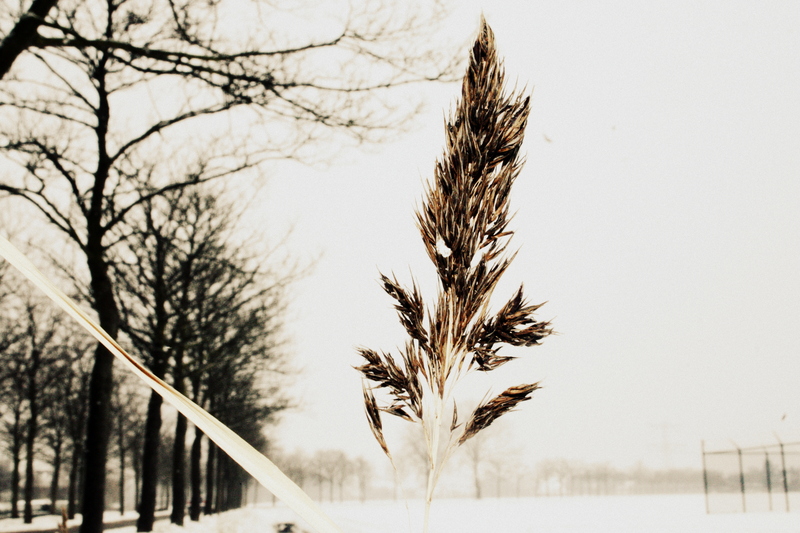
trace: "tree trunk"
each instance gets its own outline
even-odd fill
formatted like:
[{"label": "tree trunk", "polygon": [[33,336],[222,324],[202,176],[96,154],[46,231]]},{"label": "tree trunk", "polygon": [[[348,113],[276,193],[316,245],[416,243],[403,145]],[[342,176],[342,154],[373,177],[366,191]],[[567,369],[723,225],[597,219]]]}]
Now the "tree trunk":
[{"label": "tree trunk", "polygon": [[138,458],[138,454],[134,450],[132,460],[132,466],[134,473],[134,503],[137,511],[139,510],[140,494],[141,468],[141,463]]},{"label": "tree trunk", "polygon": [[[95,354],[95,359],[89,387],[89,407],[84,462],[82,513],[81,533],[103,533],[103,515],[105,508],[106,462],[110,432],[109,407],[112,390],[112,374],[113,356],[104,346],[98,345]],[[112,328],[102,323],[103,311],[98,309],[102,327],[114,338],[117,334],[116,325]]]},{"label": "tree trunk", "polygon": [[137,532],[151,532],[153,527],[157,492],[156,488],[158,481],[158,450],[160,442],[161,414],[162,397],[153,390],[149,400],[145,428],[142,458],[142,474],[141,497],[139,505],[139,516],[137,522]]},{"label": "tree trunk", "polygon": [[185,485],[185,444],[187,428],[187,422],[185,416],[178,414],[176,425],[176,430],[173,451],[172,494],[172,505],[171,522],[182,526],[184,521],[186,504]]},{"label": "tree trunk", "polygon": [[74,519],[77,509],[77,501],[78,485],[81,469],[80,463],[83,452],[82,446],[77,441],[73,446],[68,484],[68,502],[67,511],[69,519]]},{"label": "tree trunk", "polygon": [[33,514],[32,504],[34,488],[34,462],[33,439],[29,437],[26,444],[26,465],[25,474],[24,497],[24,502],[23,523],[28,524],[32,524]]},{"label": "tree trunk", "polygon": [[217,454],[214,481],[215,479],[215,500],[214,513],[220,513],[226,511],[224,498],[226,490],[226,477],[224,474],[224,468],[226,457],[222,451],[217,448]]},{"label": "tree trunk", "polygon": [[31,352],[31,359],[28,372],[27,394],[29,415],[28,422],[28,429],[26,439],[26,467],[24,496],[25,500],[23,522],[31,525],[33,518],[32,502],[34,494],[34,447],[36,439],[38,419],[38,387],[36,381],[36,375],[39,369],[40,355],[40,351],[34,348]]},{"label": "tree trunk", "polygon": [[[86,428],[85,453],[83,462],[82,491],[82,521],[79,533],[103,533],[103,516],[105,508],[106,464],[111,425],[109,408],[111,400],[113,377],[113,355],[99,343],[95,351],[94,362],[89,385],[89,404]],[[95,308],[100,319],[100,325],[113,338],[117,338],[119,322],[118,310],[113,295],[106,265],[101,255],[95,259],[87,252],[92,279],[92,287],[95,300]]]},{"label": "tree trunk", "polygon": [[118,416],[118,432],[119,462],[119,511],[120,515],[123,515],[125,511],[125,453],[124,430],[123,417],[121,413]]},{"label": "tree trunk", "polygon": [[61,459],[61,454],[63,442],[61,436],[57,435],[56,440],[53,446],[53,465],[52,463],[53,473],[51,478],[50,493],[51,506],[50,510],[51,514],[60,514],[56,507],[58,496],[59,483],[62,458]]},{"label": "tree trunk", "polygon": [[216,470],[215,460],[217,451],[216,445],[209,439],[206,466],[206,492],[205,496],[206,500],[204,510],[204,514],[208,515],[214,513],[214,508],[213,504],[214,500],[214,474]]},{"label": "tree trunk", "polygon": [[19,518],[19,512],[18,505],[20,477],[19,468],[21,461],[20,454],[22,445],[20,433],[21,417],[20,409],[16,409],[14,413],[12,448],[11,498],[11,518]]},{"label": "tree trunk", "polygon": [[[171,522],[182,526],[184,522],[186,506],[185,481],[185,446],[187,427],[187,421],[184,415],[178,413],[177,417],[173,447],[172,474],[172,505]],[[176,327],[179,339],[177,348],[174,355],[173,382],[174,389],[181,393],[185,393],[183,365],[183,348],[185,341],[185,321],[179,317]],[[181,302],[185,309],[187,304],[184,297]],[[185,296],[188,291],[183,291]]]},{"label": "tree trunk", "polygon": [[190,468],[191,472],[191,492],[190,519],[193,521],[198,521],[201,513],[201,485],[202,481],[201,476],[201,447],[203,434],[199,427],[195,427],[195,435],[191,450]]},{"label": "tree trunk", "polygon": [[[90,277],[90,285],[94,309],[98,316],[101,327],[114,339],[118,336],[120,317],[111,279],[108,272],[107,249],[103,242],[107,228],[104,224],[104,214],[107,209],[105,190],[112,162],[108,149],[107,138],[110,117],[109,96],[106,86],[106,67],[111,52],[105,51],[97,61],[92,76],[97,92],[98,100],[95,112],[97,123],[94,128],[97,139],[97,162],[88,210],[86,212],[86,244],[84,248]],[[113,356],[103,345],[98,343],[89,385],[89,402],[86,432],[85,456],[83,466],[83,488],[81,533],[102,533],[105,505],[106,467],[108,447],[111,431],[110,409],[113,384]]]}]

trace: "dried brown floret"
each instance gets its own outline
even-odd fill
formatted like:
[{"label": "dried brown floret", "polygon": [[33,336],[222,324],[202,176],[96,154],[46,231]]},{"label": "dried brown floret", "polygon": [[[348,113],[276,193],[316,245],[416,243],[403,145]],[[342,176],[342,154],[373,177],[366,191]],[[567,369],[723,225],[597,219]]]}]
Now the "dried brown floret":
[{"label": "dried brown floret", "polygon": [[452,420],[450,426],[450,431],[451,433],[455,431],[460,425],[458,422],[457,406],[454,402],[453,407],[453,415]]},{"label": "dried brown floret", "polygon": [[361,373],[365,378],[371,381],[381,384],[385,383],[389,378],[389,373],[380,356],[373,350],[365,348],[358,348],[357,352],[368,361],[360,366],[354,368]]},{"label": "dried brown floret", "polygon": [[411,422],[415,421],[404,409],[405,405],[400,402],[396,402],[391,405],[387,407],[379,408],[382,411],[392,415],[397,416]]},{"label": "dried brown floret", "polygon": [[385,440],[382,429],[382,424],[380,416],[380,412],[373,394],[371,390],[365,386],[363,388],[363,393],[365,404],[365,409],[371,430],[374,436],[385,453],[391,460],[391,454]]},{"label": "dried brown floret", "polygon": [[391,279],[381,273],[381,281],[386,292],[396,300],[395,308],[398,312],[401,323],[408,333],[410,337],[418,341],[423,348],[427,347],[427,333],[424,327],[424,320],[425,312],[423,299],[416,284],[413,284],[411,291],[407,291],[401,287],[396,279]]},{"label": "dried brown floret", "polygon": [[509,388],[499,395],[489,401],[478,406],[475,410],[466,424],[464,432],[457,443],[460,445],[480,431],[491,425],[497,418],[513,409],[519,403],[529,399],[532,392],[540,388],[539,382],[533,384],[513,386]]}]

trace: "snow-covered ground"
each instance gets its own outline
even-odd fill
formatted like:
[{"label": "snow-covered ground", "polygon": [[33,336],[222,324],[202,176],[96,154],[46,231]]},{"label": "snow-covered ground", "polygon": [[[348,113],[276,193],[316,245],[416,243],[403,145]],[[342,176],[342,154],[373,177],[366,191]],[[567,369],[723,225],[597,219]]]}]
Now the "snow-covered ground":
[{"label": "snow-covered ground", "polygon": [[[0,532],[19,531],[19,532],[32,531],[38,531],[57,527],[61,520],[61,516],[51,515],[44,515],[40,516],[34,516],[32,524],[24,524],[22,518],[14,519],[8,518],[0,519]],[[127,511],[122,517],[118,511],[106,511],[104,514],[104,520],[106,524],[122,521],[136,520],[138,514],[134,511]],[[80,517],[68,521],[68,526],[75,526],[80,524]],[[48,502],[43,499],[42,502]],[[134,527],[131,531],[135,531]]]},{"label": "snow-covered ground", "polygon": [[[435,501],[431,519],[430,533],[749,533],[800,533],[800,513],[773,512],[717,514],[706,515],[703,495],[653,496],[567,497],[469,500],[457,499]],[[419,533],[421,529],[421,502],[413,502],[407,507],[402,503],[379,501],[364,503],[350,502],[322,505],[345,533]],[[156,524],[155,533],[274,533],[276,524],[284,522],[299,523],[301,528],[294,530],[311,533],[290,510],[279,504],[275,506],[263,505],[202,518],[199,523],[188,522],[183,528],[161,521]],[[53,516],[37,518],[40,526],[53,526],[57,520]],[[9,519],[0,522],[0,531],[14,530]],[[113,530],[119,533],[135,533],[135,526]]]},{"label": "snow-covered ground", "polygon": [[[43,514],[34,517],[31,524],[24,524],[22,518],[17,519],[5,518],[0,519],[0,533],[7,532],[37,532],[55,529],[61,522],[61,515]],[[130,510],[121,515],[118,511],[108,510],[104,514],[104,521],[107,529],[116,524],[135,523],[138,517],[138,512]],[[42,506],[49,504],[49,500],[34,500],[34,513],[40,512]],[[68,526],[73,529],[80,525],[80,514],[74,519],[68,521]],[[156,511],[156,520],[169,517],[169,511]],[[120,528],[115,531],[135,531],[135,528]],[[0,508],[7,512],[9,505],[0,504]],[[61,509],[60,500],[56,507]],[[22,502],[20,502],[20,512],[22,512]]]},{"label": "snow-covered ground", "polygon": [[[459,499],[434,501],[430,533],[679,533],[800,533],[800,513],[772,512],[706,515],[703,495],[661,495],[657,496],[632,496],[541,498],[467,500]],[[420,533],[422,509],[420,502],[412,502],[407,509],[405,504],[393,502],[347,502],[336,504],[324,504],[323,508],[346,533]],[[293,512],[280,505],[273,507],[267,505],[249,508],[212,517],[205,517],[201,522],[180,528],[163,521],[156,526],[156,533],[273,533],[277,522],[298,522]],[[135,528],[126,528],[119,533],[133,533]]]}]

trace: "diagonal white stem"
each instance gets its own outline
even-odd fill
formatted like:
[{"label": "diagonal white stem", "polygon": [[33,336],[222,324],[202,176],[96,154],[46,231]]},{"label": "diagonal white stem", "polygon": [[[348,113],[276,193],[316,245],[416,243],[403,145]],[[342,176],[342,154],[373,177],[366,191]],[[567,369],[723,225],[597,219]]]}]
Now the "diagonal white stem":
[{"label": "diagonal white stem", "polygon": [[268,459],[226,426],[199,406],[157,377],[126,351],[76,304],[43,275],[25,256],[4,237],[0,236],[0,254],[65,311],[86,329],[130,370],[202,430],[205,434],[263,485],[306,521],[319,533],[342,533],[341,529],[315,504],[311,498]]}]

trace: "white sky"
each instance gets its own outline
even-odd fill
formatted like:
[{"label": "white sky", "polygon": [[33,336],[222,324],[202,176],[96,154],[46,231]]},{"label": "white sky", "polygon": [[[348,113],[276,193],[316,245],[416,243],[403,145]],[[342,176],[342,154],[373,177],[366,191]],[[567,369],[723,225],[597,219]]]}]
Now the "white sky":
[{"label": "white sky", "polygon": [[[481,9],[494,30],[511,81],[535,88],[525,150],[529,159],[512,196],[518,214],[513,223],[520,252],[499,293],[505,296],[523,281],[531,301],[548,301],[539,316],[552,319],[558,333],[496,373],[494,390],[542,379],[545,388],[507,417],[508,438],[524,448],[529,463],[555,456],[633,466],[700,466],[700,439],[712,446],[774,442],[774,431],[786,440],[800,440],[800,274],[800,4],[789,1],[757,2],[659,1],[581,2],[496,0],[484,3],[461,0],[451,23],[465,42],[476,29]],[[304,405],[285,417],[278,433],[285,448],[341,448],[379,460],[380,452],[364,419],[355,345],[390,350],[404,341],[390,300],[377,285],[378,271],[429,280],[432,272],[413,224],[413,208],[443,146],[443,110],[451,108],[458,86],[428,87],[428,110],[418,118],[416,130],[393,143],[345,153],[327,169],[317,170],[295,164],[277,166],[259,201],[260,226],[270,228],[274,239],[293,224],[290,249],[302,259],[322,254],[313,272],[295,286],[290,331],[298,365],[304,368],[293,389]],[[480,398],[489,386],[483,384],[471,394]]]}]

